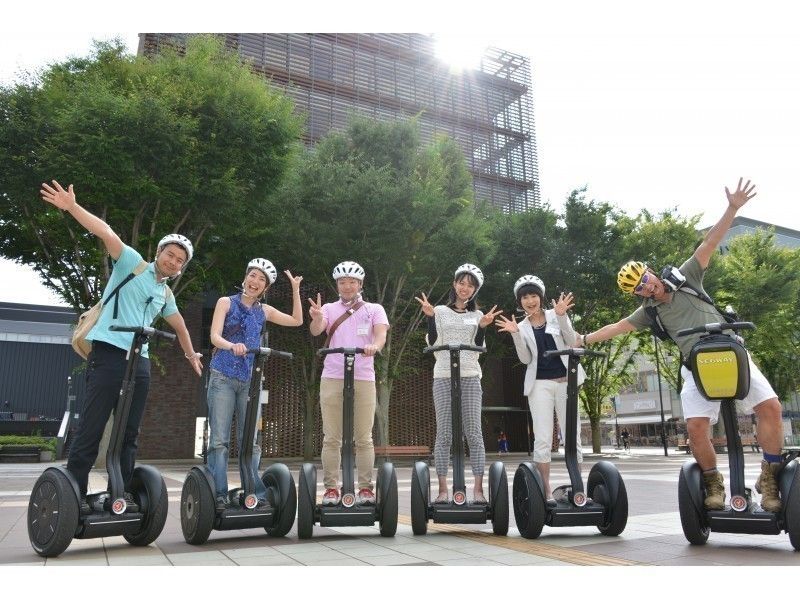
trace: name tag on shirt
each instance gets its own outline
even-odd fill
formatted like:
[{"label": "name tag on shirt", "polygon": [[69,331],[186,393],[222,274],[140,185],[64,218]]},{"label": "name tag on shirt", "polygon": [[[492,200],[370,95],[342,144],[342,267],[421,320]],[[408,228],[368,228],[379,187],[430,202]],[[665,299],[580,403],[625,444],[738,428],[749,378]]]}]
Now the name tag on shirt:
[{"label": "name tag on shirt", "polygon": [[366,324],[359,324],[357,328],[357,335],[360,336],[368,336],[370,327],[368,323],[364,323]]},{"label": "name tag on shirt", "polygon": [[471,326],[478,325],[478,319],[475,317],[471,318],[467,318],[462,320],[463,324],[466,326]]}]

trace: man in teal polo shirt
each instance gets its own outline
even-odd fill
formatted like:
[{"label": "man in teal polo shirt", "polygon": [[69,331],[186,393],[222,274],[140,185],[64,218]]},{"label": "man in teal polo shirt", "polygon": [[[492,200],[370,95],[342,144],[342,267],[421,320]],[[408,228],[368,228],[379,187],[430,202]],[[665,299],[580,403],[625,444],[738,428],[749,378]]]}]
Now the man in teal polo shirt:
[{"label": "man in teal polo shirt", "polygon": [[[167,290],[167,281],[179,274],[193,256],[192,243],[183,235],[169,234],[159,242],[155,260],[127,282],[104,308],[97,322],[86,338],[92,342],[92,349],[87,359],[86,382],[86,398],[80,419],[80,425],[70,450],[67,467],[77,480],[81,494],[81,514],[88,515],[93,510],[85,499],[89,472],[95,461],[105,426],[118,398],[126,366],[127,353],[132,343],[133,333],[111,332],[109,325],[132,326],[150,326],[159,313],[175,331],[185,355],[197,375],[201,374],[200,354],[195,352],[185,323],[176,306],[172,293]],[[72,184],[65,190],[54,179],[53,186],[43,183],[41,192],[43,199],[69,214],[88,231],[101,239],[114,262],[114,269],[103,294],[104,299],[144,261],[135,249],[124,244],[108,224],[77,204]],[[138,364],[135,389],[121,451],[121,472],[126,485],[130,482],[135,462],[138,432],[144,410],[150,382],[150,362],[145,344]],[[125,492],[129,512],[139,510],[130,493]]]}]

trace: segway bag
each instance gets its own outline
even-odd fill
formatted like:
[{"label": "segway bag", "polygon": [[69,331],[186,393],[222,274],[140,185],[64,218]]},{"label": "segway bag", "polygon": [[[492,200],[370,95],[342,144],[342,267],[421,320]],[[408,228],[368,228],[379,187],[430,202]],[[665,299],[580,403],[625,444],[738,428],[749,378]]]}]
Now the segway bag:
[{"label": "segway bag", "polygon": [[736,339],[724,334],[713,334],[699,340],[691,349],[688,360],[689,367],[699,390],[706,399],[716,401],[732,399],[743,400],[749,392],[750,380],[749,361],[747,351]]}]

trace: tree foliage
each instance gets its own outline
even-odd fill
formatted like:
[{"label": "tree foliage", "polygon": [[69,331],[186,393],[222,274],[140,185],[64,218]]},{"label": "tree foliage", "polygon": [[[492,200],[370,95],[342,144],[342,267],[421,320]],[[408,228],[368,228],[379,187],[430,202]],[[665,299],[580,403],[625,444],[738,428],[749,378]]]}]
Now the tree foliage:
[{"label": "tree foliage", "polygon": [[126,55],[121,43],[99,43],[90,57],[74,58],[48,67],[38,79],[0,89],[0,255],[33,266],[46,285],[74,307],[82,310],[97,300],[110,271],[102,246],[69,217],[43,203],[37,192],[42,181],[56,180],[74,184],[79,203],[108,222],[126,243],[138,249],[145,257],[152,257],[160,236],[178,231],[194,240],[197,258],[175,287],[176,295],[186,288],[197,290],[206,276],[217,282],[240,276],[241,264],[252,255],[246,244],[267,235],[261,201],[275,187],[291,160],[301,123],[292,114],[292,102],[269,86],[212,37],[191,38],[183,56],[168,51],[153,59]]}]

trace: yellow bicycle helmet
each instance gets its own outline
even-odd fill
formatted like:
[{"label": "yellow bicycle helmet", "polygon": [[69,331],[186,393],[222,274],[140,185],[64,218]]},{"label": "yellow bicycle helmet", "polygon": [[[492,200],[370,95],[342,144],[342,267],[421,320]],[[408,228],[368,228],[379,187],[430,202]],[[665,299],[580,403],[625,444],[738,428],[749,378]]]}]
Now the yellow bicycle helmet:
[{"label": "yellow bicycle helmet", "polygon": [[638,286],[643,276],[647,270],[646,264],[638,261],[629,261],[621,267],[618,273],[617,282],[620,289],[625,293],[630,294],[634,294],[636,286]]}]

